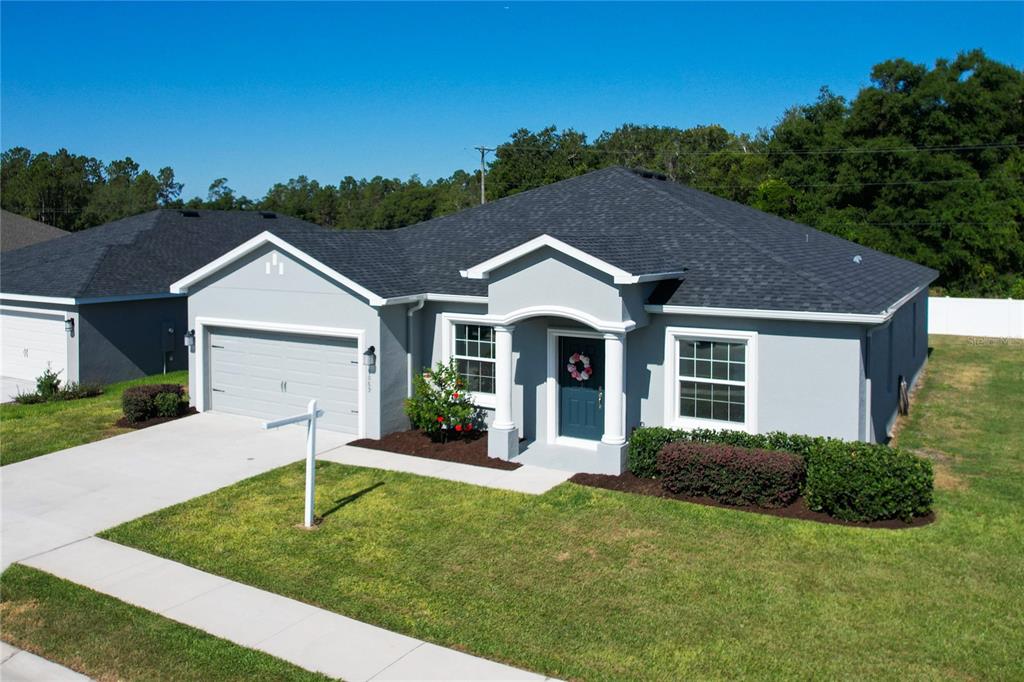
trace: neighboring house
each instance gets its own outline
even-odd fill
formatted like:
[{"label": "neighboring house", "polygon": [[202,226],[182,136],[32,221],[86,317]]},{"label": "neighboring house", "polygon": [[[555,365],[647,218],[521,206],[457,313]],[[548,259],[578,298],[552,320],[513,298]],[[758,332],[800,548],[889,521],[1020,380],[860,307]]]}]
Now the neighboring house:
[{"label": "neighboring house", "polygon": [[42,242],[66,236],[71,233],[32,219],[4,210],[0,210],[0,252],[5,252]]},{"label": "neighboring house", "polygon": [[0,373],[5,377],[4,388],[34,386],[34,378],[48,368],[61,373],[62,381],[106,383],[188,367],[183,343],[187,316],[186,298],[169,292],[169,284],[272,226],[279,233],[325,231],[316,225],[270,213],[165,210],[138,215],[3,254],[0,264]]},{"label": "neighboring house", "polygon": [[621,472],[630,430],[640,425],[742,429],[753,432],[784,431],[883,442],[896,415],[900,381],[913,384],[927,357],[927,287],[936,271],[648,174],[612,167],[399,230],[383,232],[286,233],[274,226],[173,284],[171,292],[188,295],[188,322],[194,349],[189,361],[192,399],[198,408],[272,418],[295,412],[316,397],[324,409],[323,427],[373,437],[408,427],[401,403],[411,391],[413,371],[455,357],[477,403],[488,411],[490,455],[595,472]]}]

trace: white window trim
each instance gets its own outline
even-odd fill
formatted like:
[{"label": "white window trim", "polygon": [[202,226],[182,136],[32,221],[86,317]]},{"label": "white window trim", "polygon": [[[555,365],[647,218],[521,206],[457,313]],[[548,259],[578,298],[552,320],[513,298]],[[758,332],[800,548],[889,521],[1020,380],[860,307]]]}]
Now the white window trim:
[{"label": "white window trim", "polygon": [[[664,403],[665,407],[664,422],[666,426],[690,430],[695,428],[735,430],[758,433],[758,332],[679,327],[667,327],[665,339],[664,386]],[[682,339],[741,342],[746,343],[745,378],[745,421],[741,423],[679,416],[679,362],[678,343]]]},{"label": "white window trim", "polygon": [[[358,359],[361,360],[366,348],[365,340],[366,334],[364,330],[234,319],[207,317],[196,317],[194,323],[196,332],[195,365],[195,406],[198,412],[206,412],[209,404],[209,370],[208,363],[210,356],[209,345],[210,327],[312,336],[351,338],[356,340]],[[368,373],[365,367],[360,364],[358,372],[358,435],[361,439],[366,436],[366,396],[368,385]]]},{"label": "white window trim", "polygon": [[[442,347],[440,357],[444,363],[449,363],[454,356],[454,325],[459,324],[466,324],[493,327],[497,324],[486,315],[463,314],[455,313],[441,313],[442,322],[441,337]],[[473,402],[478,408],[495,409],[497,401],[496,394],[492,393],[471,392]]]}]

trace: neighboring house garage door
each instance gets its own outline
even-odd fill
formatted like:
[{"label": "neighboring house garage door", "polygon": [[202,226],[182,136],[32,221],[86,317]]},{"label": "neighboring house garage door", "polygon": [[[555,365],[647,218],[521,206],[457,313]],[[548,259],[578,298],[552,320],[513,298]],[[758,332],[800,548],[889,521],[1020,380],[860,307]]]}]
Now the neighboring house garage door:
[{"label": "neighboring house garage door", "polygon": [[326,412],[318,423],[322,428],[354,434],[359,432],[358,352],[355,339],[293,335],[245,330],[212,329],[210,333],[210,407],[214,410],[269,419],[280,418],[304,412],[310,399],[317,398],[319,407]]},{"label": "neighboring house garage door", "polygon": [[1,310],[0,315],[0,334],[2,346],[2,366],[0,372],[5,376],[22,379],[35,379],[48,368],[61,374],[62,381],[68,382],[66,369],[68,352],[68,341],[63,312],[54,314]]}]

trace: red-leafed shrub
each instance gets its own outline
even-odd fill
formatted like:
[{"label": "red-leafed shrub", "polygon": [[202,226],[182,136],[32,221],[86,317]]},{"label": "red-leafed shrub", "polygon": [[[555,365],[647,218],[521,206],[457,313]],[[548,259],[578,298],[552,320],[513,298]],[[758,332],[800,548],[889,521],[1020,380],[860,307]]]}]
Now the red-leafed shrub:
[{"label": "red-leafed shrub", "polygon": [[735,505],[755,505],[763,507],[779,507],[787,505],[798,497],[807,471],[802,457],[790,453],[725,445],[684,441],[677,441],[664,446],[657,458],[657,469],[665,489],[676,494],[708,497],[723,503]]}]

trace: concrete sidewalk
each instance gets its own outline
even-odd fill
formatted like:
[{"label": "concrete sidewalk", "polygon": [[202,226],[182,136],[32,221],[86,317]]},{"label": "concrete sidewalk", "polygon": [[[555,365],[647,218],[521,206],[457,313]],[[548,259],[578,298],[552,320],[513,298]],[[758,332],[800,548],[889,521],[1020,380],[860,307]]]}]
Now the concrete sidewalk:
[{"label": "concrete sidewalk", "polygon": [[[291,426],[275,431],[262,431],[259,420],[231,415],[204,413],[0,467],[0,486],[2,506],[0,517],[0,562],[3,568],[14,562],[87,537],[108,528],[304,458],[305,429]],[[318,434],[318,449],[320,453],[348,442],[353,436],[324,431]]]},{"label": "concrete sidewalk", "polygon": [[525,465],[515,470],[503,470],[444,461],[346,445],[342,445],[320,455],[318,459],[350,465],[403,472],[493,488],[532,494],[541,494],[569,479],[574,473],[529,465]]},{"label": "concrete sidewalk", "polygon": [[22,563],[101,592],[247,647],[263,651],[307,669],[352,682],[363,680],[443,679],[448,680],[543,680],[542,676],[411,638],[300,602],[191,568],[144,552],[93,537],[38,555]]},{"label": "concrete sidewalk", "polygon": [[9,682],[91,682],[89,678],[70,669],[28,652],[24,651],[5,642],[0,642],[0,681]]}]

